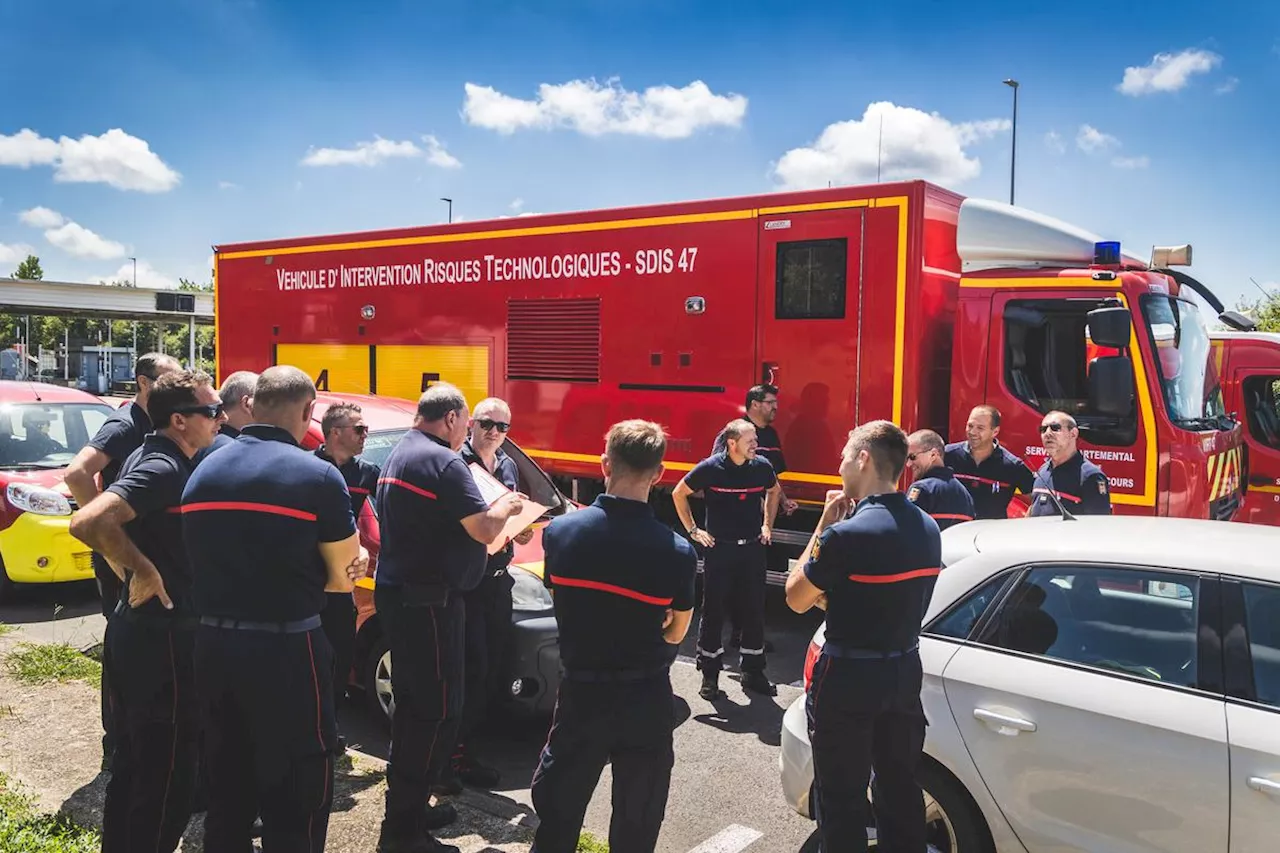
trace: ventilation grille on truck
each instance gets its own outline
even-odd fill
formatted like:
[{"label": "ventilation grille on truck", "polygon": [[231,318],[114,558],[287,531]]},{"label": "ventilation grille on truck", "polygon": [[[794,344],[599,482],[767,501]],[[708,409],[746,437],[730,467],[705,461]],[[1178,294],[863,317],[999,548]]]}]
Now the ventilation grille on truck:
[{"label": "ventilation grille on truck", "polygon": [[525,380],[599,382],[600,346],[600,298],[585,299],[560,299],[508,300],[506,371],[508,380]]}]

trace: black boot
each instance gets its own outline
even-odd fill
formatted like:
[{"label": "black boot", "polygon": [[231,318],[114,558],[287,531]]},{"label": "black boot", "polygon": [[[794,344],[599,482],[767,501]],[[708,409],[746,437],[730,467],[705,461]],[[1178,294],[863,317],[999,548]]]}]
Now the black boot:
[{"label": "black boot", "polygon": [[750,691],[768,696],[777,696],[776,688],[767,678],[762,671],[743,671],[741,681],[744,690]]},{"label": "black boot", "polygon": [[480,762],[464,752],[460,757],[455,760],[455,772],[463,784],[470,787],[485,790],[493,789],[500,784],[501,776],[497,770]]},{"label": "black boot", "polygon": [[699,690],[699,696],[703,699],[709,701],[725,697],[727,695],[718,687],[719,671],[704,671],[702,677],[702,684]]}]

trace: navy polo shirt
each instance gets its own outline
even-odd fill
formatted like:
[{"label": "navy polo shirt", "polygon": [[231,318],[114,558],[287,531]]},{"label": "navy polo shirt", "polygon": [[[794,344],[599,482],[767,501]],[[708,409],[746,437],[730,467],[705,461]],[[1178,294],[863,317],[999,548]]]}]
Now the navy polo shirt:
[{"label": "navy polo shirt", "polygon": [[197,465],[211,453],[224,447],[231,443],[240,435],[240,431],[226,423],[220,426],[219,432],[211,445],[198,451],[193,458],[193,464]]},{"label": "navy polo shirt", "polygon": [[[776,475],[784,473],[787,469],[780,438],[775,428],[771,425],[763,426],[755,425],[757,434],[757,453],[765,458],[772,466]],[[727,446],[727,441],[722,431],[715,439],[712,450],[713,455],[726,452]]]},{"label": "navy polo shirt", "polygon": [[350,497],[353,516],[358,520],[365,503],[372,495],[376,489],[380,471],[379,467],[358,457],[351,458],[345,464],[338,466],[332,457],[327,454],[326,447],[322,445],[313,452],[317,457],[337,468],[347,486]]},{"label": "navy polo shirt", "polygon": [[[495,456],[495,468],[490,473],[511,491],[519,491],[519,473],[515,460],[499,448]],[[509,542],[503,549],[488,557],[486,571],[495,572],[504,570],[512,561],[514,554],[514,542]],[[482,469],[487,466],[473,448],[468,439],[461,449],[460,454],[466,464],[478,464]]]},{"label": "navy polo shirt", "polygon": [[[169,612],[156,597],[137,608],[136,612],[157,615],[191,616],[194,611],[191,596],[191,571],[184,543],[180,509],[183,492],[192,470],[192,464],[176,443],[162,433],[151,433],[145,437],[143,444],[128,457],[120,469],[119,475],[106,491],[116,495],[129,505],[136,517],[123,527],[129,538],[157,569],[175,608]],[[129,585],[133,575],[129,571],[121,598],[127,602]]]},{"label": "navy polo shirt", "polygon": [[937,524],[902,494],[897,492],[871,496],[859,502],[852,516],[824,529],[804,569],[806,577],[827,595],[826,640],[848,648],[886,652],[908,650],[917,644],[921,625],[941,567],[941,540]]},{"label": "navy polo shirt", "polygon": [[101,472],[103,489],[109,486],[118,477],[122,465],[132,452],[142,445],[144,438],[152,429],[152,422],[145,409],[131,400],[113,412],[87,445],[105,453],[111,459]]},{"label": "navy polo shirt", "polygon": [[925,473],[911,485],[907,493],[909,499],[933,518],[941,531],[961,522],[973,520],[975,516],[974,503],[967,488],[954,478],[952,470],[945,466],[936,466]]},{"label": "navy polo shirt", "polygon": [[1049,495],[1056,494],[1066,509],[1072,514],[1101,515],[1110,515],[1112,511],[1107,478],[1101,468],[1085,459],[1078,450],[1071,458],[1061,465],[1054,467],[1050,461],[1046,461],[1036,474],[1033,493],[1034,500],[1027,514],[1033,517],[1059,515],[1059,510]]},{"label": "navy polo shirt", "polygon": [[604,494],[583,510],[556,518],[543,530],[544,584],[554,592],[554,606],[558,625],[560,656],[567,671],[616,672],[660,668],[673,662],[678,648],[664,640],[662,627],[667,609],[684,611],[693,610],[697,559],[691,544],[658,520],[648,503]]},{"label": "navy polo shirt", "polygon": [[1007,517],[1007,510],[1015,489],[1026,495],[1031,495],[1035,476],[1025,463],[997,442],[991,454],[980,463],[975,462],[967,441],[946,445],[943,462],[970,492],[978,519],[1002,519]]},{"label": "navy polo shirt", "polygon": [[336,468],[302,449],[285,429],[269,425],[253,424],[246,426],[239,438],[199,463],[188,482],[182,498],[183,531],[193,573],[195,603],[199,615],[253,621],[300,621],[323,611],[328,571],[318,544],[345,540],[356,532],[346,486]]},{"label": "navy polo shirt", "polygon": [[378,584],[405,585],[447,585],[451,588],[467,592],[480,582],[486,563],[486,546],[470,537],[460,520],[488,509],[463,458],[437,437],[412,428],[401,438],[384,463],[375,498],[381,533],[376,579]]},{"label": "navy polo shirt", "polygon": [[715,454],[697,464],[684,479],[691,491],[703,491],[706,508],[706,528],[713,538],[730,540],[755,539],[760,535],[764,517],[763,497],[778,481],[771,465],[762,458],[748,459],[739,465],[732,461],[727,452]]}]

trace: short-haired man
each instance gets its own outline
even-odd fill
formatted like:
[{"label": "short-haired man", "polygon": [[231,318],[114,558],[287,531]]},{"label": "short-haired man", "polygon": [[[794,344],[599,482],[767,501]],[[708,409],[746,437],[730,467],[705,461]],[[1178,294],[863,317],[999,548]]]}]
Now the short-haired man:
[{"label": "short-haired man", "polygon": [[[113,412],[93,437],[76,455],[66,469],[65,483],[79,507],[85,507],[101,492],[96,477],[101,473],[101,486],[104,490],[117,478],[120,468],[132,452],[142,445],[144,438],[153,428],[147,409],[149,396],[154,383],[164,374],[180,369],[180,365],[174,357],[150,351],[136,359],[134,369],[137,390],[133,400]],[[100,596],[103,616],[109,618],[120,599],[124,574],[95,550],[91,558]],[[101,687],[101,713],[104,731],[103,746],[103,769],[109,768],[114,747],[114,734],[109,696],[110,688],[108,674],[104,672]]]},{"label": "short-haired man", "polygon": [[70,532],[125,569],[124,595],[108,621],[104,644],[104,671],[110,671],[111,699],[115,708],[117,748],[104,805],[102,849],[108,853],[142,850],[171,851],[177,846],[192,811],[199,739],[194,663],[196,615],[192,599],[190,566],[182,534],[181,499],[196,452],[212,443],[224,415],[208,375],[183,370],[164,373],[152,387],[148,400],[149,416],[156,428],[121,466],[119,475],[106,490],[73,515]]},{"label": "short-haired man", "polygon": [[1044,416],[1040,427],[1041,439],[1048,458],[1036,474],[1033,492],[1034,500],[1028,513],[1032,517],[1060,514],[1056,497],[1071,514],[1110,515],[1112,511],[1107,477],[1101,468],[1084,458],[1078,447],[1079,430],[1076,421],[1069,414],[1059,411],[1052,411]]},{"label": "short-haired man", "polygon": [[940,435],[931,430],[921,430],[909,435],[907,462],[913,472],[913,482],[907,493],[908,498],[933,518],[941,530],[962,522],[973,520],[975,513],[973,501],[967,489],[955,479],[952,470],[943,463],[944,443]]},{"label": "short-haired man", "polygon": [[[764,603],[767,583],[765,548],[769,542],[781,492],[773,467],[757,454],[757,430],[749,420],[737,419],[724,427],[726,450],[701,461],[677,485],[672,494],[676,511],[691,539],[706,548],[703,571],[703,606],[698,638],[698,665],[703,674],[700,696],[710,701],[722,697],[718,684],[723,655],[723,621],[731,602],[741,603],[735,609],[742,623],[741,664],[743,689],[767,695],[776,695],[776,689],[765,676]],[[707,530],[695,525],[688,498],[695,491],[705,492]]]},{"label": "short-haired man", "polygon": [[428,800],[455,745],[464,694],[465,609],[462,595],[480,583],[487,560],[486,547],[501,535],[509,519],[524,509],[520,495],[510,492],[488,505],[458,452],[467,436],[469,417],[467,402],[461,391],[446,382],[429,387],[420,397],[413,425],[385,460],[375,496],[381,536],[374,601],[393,656],[392,683],[396,699],[385,811],[379,843],[381,853],[457,850],[434,839],[429,832],[457,819],[451,804],[428,807]]},{"label": "short-haired man", "polygon": [[258,378],[258,373],[243,370],[234,372],[224,380],[219,393],[226,419],[212,445],[198,453],[194,461],[198,465],[208,454],[225,446],[236,439],[245,426],[253,422],[252,404],[254,388]]},{"label": "short-haired man", "polygon": [[917,638],[941,566],[941,539],[937,524],[896,489],[907,457],[908,438],[893,422],[875,421],[853,429],[843,451],[840,472],[843,491],[831,492],[810,545],[810,558],[791,572],[786,585],[787,605],[800,614],[817,605],[826,608],[826,640],[814,670],[806,709],[815,770],[814,809],[823,851],[867,851],[867,785],[874,768],[873,799],[878,844],[893,851],[924,851],[927,843],[923,796],[915,775],[922,755],[926,722],[921,701],[922,671]]},{"label": "short-haired man", "polygon": [[209,796],[204,843],[207,850],[248,850],[255,815],[261,815],[264,848],[319,852],[324,849],[332,797],[337,736],[332,683],[332,651],[320,627],[326,592],[351,591],[353,580],[363,576],[369,561],[359,543],[346,487],[337,469],[299,447],[311,426],[316,394],[312,379],[296,367],[281,365],[264,370],[254,390],[255,423],[246,426],[239,438],[198,464],[183,493],[183,530],[194,578],[193,594],[201,620],[196,643],[196,672],[203,709]]},{"label": "short-haired man", "polygon": [[1030,496],[1035,477],[1025,463],[998,442],[1002,415],[995,406],[984,404],[973,408],[966,423],[966,441],[946,445],[943,462],[952,469],[955,477],[968,489],[973,500],[976,519],[1002,519],[1007,517],[1008,506],[1016,490]]},{"label": "short-haired man", "polygon": [[553,591],[564,675],[551,728],[532,782],[532,802],[540,819],[531,853],[571,853],[576,850],[585,812],[606,762],[612,762],[613,813],[608,837],[611,851],[654,851],[664,816],[674,758],[672,737],[675,724],[669,669],[692,618],[697,558],[690,544],[657,519],[648,501],[650,490],[662,478],[666,439],[660,425],[638,419],[615,424],[609,431],[601,461],[606,491],[589,507],[553,520],[542,533],[545,558],[544,583]]}]

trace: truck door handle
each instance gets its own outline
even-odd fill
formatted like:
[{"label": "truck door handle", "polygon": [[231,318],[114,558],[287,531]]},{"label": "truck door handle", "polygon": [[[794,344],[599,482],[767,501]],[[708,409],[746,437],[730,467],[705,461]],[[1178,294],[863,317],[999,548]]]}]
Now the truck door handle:
[{"label": "truck door handle", "polygon": [[[978,707],[973,713],[974,718],[982,722],[998,734],[1006,736],[1015,736],[1021,732],[1033,732],[1037,731],[1037,725],[1032,721],[993,712]],[[1276,787],[1280,792],[1280,784]]]},{"label": "truck door handle", "polygon": [[1248,787],[1256,791],[1273,796],[1280,796],[1280,784],[1267,778],[1252,776],[1247,781]]}]

